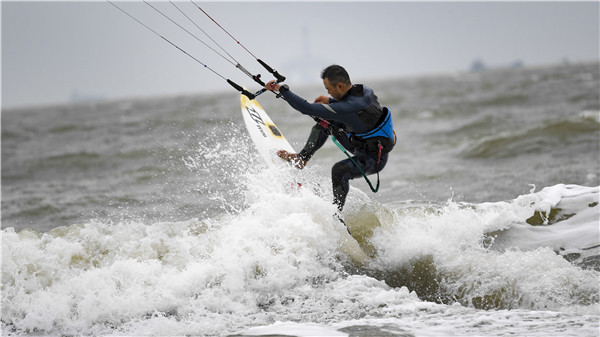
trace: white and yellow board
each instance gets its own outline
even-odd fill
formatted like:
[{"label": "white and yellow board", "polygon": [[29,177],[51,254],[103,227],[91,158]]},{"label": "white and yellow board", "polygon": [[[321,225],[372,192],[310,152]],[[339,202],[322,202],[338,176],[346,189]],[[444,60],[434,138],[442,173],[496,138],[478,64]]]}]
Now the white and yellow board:
[{"label": "white and yellow board", "polygon": [[285,150],[291,153],[295,153],[293,148],[257,101],[248,99],[245,95],[241,95],[241,108],[246,127],[256,148],[268,166],[283,165],[288,163],[277,155],[277,150]]},{"label": "white and yellow board", "polygon": [[[241,95],[241,108],[246,127],[256,148],[267,165],[271,167],[282,165],[288,165],[288,163],[277,155],[277,150],[285,150],[291,153],[295,153],[294,149],[285,138],[283,134],[277,127],[257,101],[248,99],[245,95]],[[363,264],[368,258],[356,240],[344,240],[339,249],[351,257],[356,264]],[[347,232],[345,227],[341,224],[336,228],[345,235]],[[296,188],[303,185],[296,182],[290,185]]]}]

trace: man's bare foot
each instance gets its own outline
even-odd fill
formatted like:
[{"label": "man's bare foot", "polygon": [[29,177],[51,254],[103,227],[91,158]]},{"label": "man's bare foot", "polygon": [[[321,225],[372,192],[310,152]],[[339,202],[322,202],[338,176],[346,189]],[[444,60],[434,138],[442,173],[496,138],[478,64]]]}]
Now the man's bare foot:
[{"label": "man's bare foot", "polygon": [[299,156],[298,154],[290,153],[284,150],[279,150],[277,153],[279,157],[293,164],[296,168],[301,169],[305,167],[307,161],[302,160]]}]

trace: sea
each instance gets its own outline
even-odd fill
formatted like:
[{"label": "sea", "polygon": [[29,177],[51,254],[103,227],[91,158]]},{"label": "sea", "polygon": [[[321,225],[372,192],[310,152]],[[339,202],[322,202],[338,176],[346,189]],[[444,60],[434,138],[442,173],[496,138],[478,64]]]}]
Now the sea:
[{"label": "sea", "polygon": [[[1,331],[4,336],[403,336],[600,336],[600,63],[589,62],[388,79],[363,80],[392,112],[397,143],[380,175],[380,190],[373,194],[364,178],[354,178],[342,216],[352,234],[334,217],[330,177],[331,166],[346,156],[329,140],[304,169],[266,167],[245,130],[237,92],[191,94],[9,109],[2,110],[1,176],[2,274]],[[268,91],[257,98],[297,152],[303,147],[314,121]],[[311,101],[326,91],[320,84],[301,86],[289,81],[290,89]],[[368,176],[375,185],[377,175]]]}]

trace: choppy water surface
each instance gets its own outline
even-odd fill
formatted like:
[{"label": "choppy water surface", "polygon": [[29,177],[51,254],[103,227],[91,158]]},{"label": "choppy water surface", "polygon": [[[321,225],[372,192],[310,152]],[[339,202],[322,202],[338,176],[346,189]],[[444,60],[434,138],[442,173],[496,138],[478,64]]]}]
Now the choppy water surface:
[{"label": "choppy water surface", "polygon": [[[4,335],[77,334],[130,335],[248,335],[413,336],[479,335],[598,336],[600,313],[600,246],[599,221],[600,128],[599,67],[598,63],[395,80],[368,83],[393,113],[398,142],[383,173],[380,193],[372,194],[363,180],[354,180],[344,215],[354,238],[333,219],[329,175],[331,165],[345,156],[329,142],[302,172],[265,168],[245,132],[236,94],[184,96],[2,111],[2,329]],[[265,94],[258,99],[297,150],[302,148],[313,121],[297,113],[280,100]],[[296,90],[310,100],[323,92],[319,86]],[[290,181],[300,181],[308,188],[290,188]]]}]

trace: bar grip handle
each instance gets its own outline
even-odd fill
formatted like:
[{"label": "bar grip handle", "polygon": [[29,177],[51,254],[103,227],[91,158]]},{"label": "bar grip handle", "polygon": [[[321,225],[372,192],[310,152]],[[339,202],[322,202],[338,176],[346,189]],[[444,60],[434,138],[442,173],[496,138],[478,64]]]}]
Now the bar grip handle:
[{"label": "bar grip handle", "polygon": [[227,79],[227,82],[233,87],[251,100],[253,100],[257,97],[255,95],[249,92],[245,89],[229,79]]},{"label": "bar grip handle", "polygon": [[257,59],[257,60],[267,71],[275,76],[277,80],[277,83],[280,83],[285,81],[286,77],[280,74],[275,70],[268,65],[260,59]]}]

